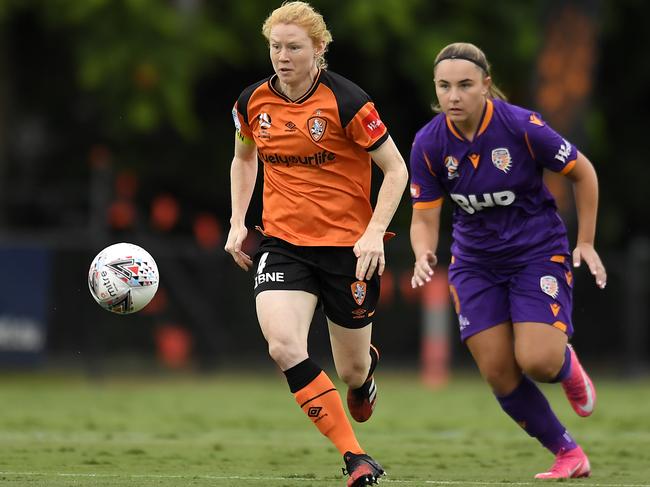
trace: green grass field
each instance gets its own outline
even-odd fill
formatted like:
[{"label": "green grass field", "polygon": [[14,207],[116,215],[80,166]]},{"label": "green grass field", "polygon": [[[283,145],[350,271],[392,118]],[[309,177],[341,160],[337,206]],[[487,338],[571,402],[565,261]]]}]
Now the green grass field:
[{"label": "green grass field", "polygon": [[[11,486],[243,486],[300,487],[344,486],[340,455],[299,411],[280,374],[266,373],[259,375],[216,374],[205,378],[169,378],[153,377],[113,379],[94,384],[82,378],[43,375],[0,375],[0,484]],[[378,378],[380,398],[373,420],[355,427],[361,443],[390,473],[382,484],[412,486],[540,485],[531,476],[552,464],[552,457],[502,413],[485,385],[474,375],[453,379],[449,387],[435,392],[421,387],[416,375],[381,372]],[[595,415],[586,419],[576,417],[557,386],[543,387],[560,417],[589,454],[594,476],[570,482],[582,486],[650,486],[650,382],[619,383],[596,376],[599,402]]]}]

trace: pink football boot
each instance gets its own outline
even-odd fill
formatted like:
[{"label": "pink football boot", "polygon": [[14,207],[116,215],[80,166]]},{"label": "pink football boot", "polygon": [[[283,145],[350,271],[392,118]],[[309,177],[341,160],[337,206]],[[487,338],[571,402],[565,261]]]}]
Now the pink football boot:
[{"label": "pink football boot", "polygon": [[546,472],[536,474],[534,479],[563,479],[587,477],[591,475],[590,463],[588,458],[579,445],[578,447],[567,451],[563,449],[557,454],[553,466]]},{"label": "pink football boot", "polygon": [[574,350],[571,345],[567,345],[571,353],[571,368],[570,375],[561,383],[567,397],[573,409],[579,416],[584,417],[591,415],[594,409],[596,401],[596,391],[592,381],[581,365]]}]

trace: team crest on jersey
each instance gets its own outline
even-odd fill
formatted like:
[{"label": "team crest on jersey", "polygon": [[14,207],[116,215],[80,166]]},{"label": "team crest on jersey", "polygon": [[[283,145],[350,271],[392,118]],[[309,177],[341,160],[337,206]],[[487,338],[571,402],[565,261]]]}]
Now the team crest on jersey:
[{"label": "team crest on jersey", "polygon": [[506,148],[498,148],[492,150],[492,161],[495,167],[505,173],[508,173],[512,166],[512,159],[508,149]]},{"label": "team crest on jersey", "polygon": [[445,166],[448,172],[448,179],[453,179],[459,177],[458,168],[459,164],[457,159],[452,156],[447,156],[445,159]]},{"label": "team crest on jersey", "polygon": [[316,142],[321,140],[325,132],[327,125],[327,121],[323,118],[318,116],[314,116],[309,118],[307,123],[310,135],[312,139]]},{"label": "team crest on jersey", "polygon": [[367,284],[362,281],[357,281],[351,284],[351,289],[352,295],[357,305],[361,306],[365,299],[366,295]]},{"label": "team crest on jersey", "polygon": [[548,295],[555,299],[556,299],[559,294],[559,287],[557,279],[553,276],[547,275],[540,278],[540,286],[543,292]]},{"label": "team crest on jersey", "polygon": [[265,112],[262,112],[258,117],[260,128],[264,130],[269,129],[271,126],[271,118],[269,114]]}]

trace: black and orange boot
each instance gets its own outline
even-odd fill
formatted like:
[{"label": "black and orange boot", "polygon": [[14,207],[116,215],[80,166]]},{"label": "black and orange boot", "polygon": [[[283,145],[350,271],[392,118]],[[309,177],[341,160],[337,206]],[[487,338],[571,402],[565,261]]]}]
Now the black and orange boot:
[{"label": "black and orange boot", "polygon": [[379,351],[371,343],[370,348],[371,363],[367,379],[361,387],[354,389],[348,389],[347,398],[348,409],[353,419],[358,422],[365,422],[370,418],[373,412],[377,398],[377,387],[373,375],[379,359]]},{"label": "black and orange boot", "polygon": [[359,487],[368,485],[377,484],[379,480],[385,473],[384,469],[374,460],[368,454],[354,454],[347,451],[344,455],[345,468],[343,468],[343,474],[350,477],[347,482],[347,487]]}]

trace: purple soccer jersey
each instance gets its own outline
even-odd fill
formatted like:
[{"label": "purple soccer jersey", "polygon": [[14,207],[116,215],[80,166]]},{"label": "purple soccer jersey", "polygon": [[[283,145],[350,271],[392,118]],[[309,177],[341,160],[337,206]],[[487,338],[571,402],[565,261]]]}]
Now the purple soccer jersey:
[{"label": "purple soccer jersey", "polygon": [[566,174],[574,165],[577,157],[577,149],[545,124],[537,114],[499,100],[488,100],[477,134],[472,142],[465,139],[443,113],[435,117],[417,133],[411,153],[411,193],[414,207],[424,209],[439,206],[445,193],[454,201],[452,254],[454,258],[449,268],[449,282],[463,341],[481,331],[504,322],[537,322],[551,324],[571,337],[573,330],[571,319],[572,303],[572,274],[569,265],[569,250],[565,226],[559,217],[554,199],[543,183],[543,168]]},{"label": "purple soccer jersey", "polygon": [[477,134],[472,142],[468,141],[444,114],[437,115],[416,134],[410,156],[411,176],[411,194],[414,208],[430,208],[440,204],[445,193],[454,201],[452,254],[468,262],[508,266],[526,263],[532,259],[569,254],[566,229],[557,212],[555,201],[543,182],[543,168],[566,174],[573,166],[578,155],[575,146],[555,132],[535,113],[499,100],[488,100]]}]

